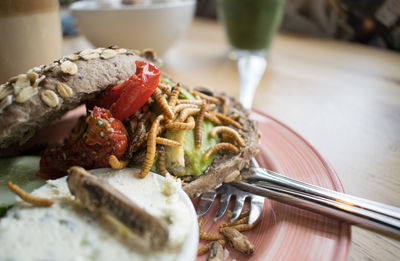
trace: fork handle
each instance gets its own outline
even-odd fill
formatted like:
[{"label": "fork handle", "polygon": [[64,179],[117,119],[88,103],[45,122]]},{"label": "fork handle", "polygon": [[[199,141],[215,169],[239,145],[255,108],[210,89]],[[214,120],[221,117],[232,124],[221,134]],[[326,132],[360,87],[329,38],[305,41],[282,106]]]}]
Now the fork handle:
[{"label": "fork handle", "polygon": [[288,204],[322,214],[341,219],[355,225],[360,226],[400,239],[400,208],[395,207],[365,199],[326,189],[284,176],[268,170],[260,168],[251,168],[252,175],[244,182],[235,182],[231,184],[245,191],[270,198],[280,202]]}]

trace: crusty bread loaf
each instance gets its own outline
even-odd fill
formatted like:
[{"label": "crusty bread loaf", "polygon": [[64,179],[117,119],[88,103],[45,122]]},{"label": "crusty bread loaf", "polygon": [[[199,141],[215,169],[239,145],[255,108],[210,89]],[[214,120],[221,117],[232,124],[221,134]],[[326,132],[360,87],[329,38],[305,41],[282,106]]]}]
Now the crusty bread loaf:
[{"label": "crusty bread loaf", "polygon": [[[0,85],[0,148],[6,148],[13,144],[22,145],[33,136],[38,129],[60,117],[66,112],[91,99],[99,92],[126,79],[136,71],[135,60],[144,58],[139,56],[138,53],[115,47],[89,49],[66,56],[47,66],[36,67],[23,74],[11,78],[7,83]],[[153,58],[148,52],[144,52],[146,58]]]}]

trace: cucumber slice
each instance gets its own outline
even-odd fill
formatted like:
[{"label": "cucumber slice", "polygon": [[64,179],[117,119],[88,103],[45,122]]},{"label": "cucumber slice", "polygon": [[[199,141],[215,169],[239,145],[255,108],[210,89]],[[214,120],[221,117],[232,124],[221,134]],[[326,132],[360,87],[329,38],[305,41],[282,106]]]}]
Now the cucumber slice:
[{"label": "cucumber slice", "polygon": [[15,203],[15,194],[10,191],[7,185],[7,181],[10,181],[19,186],[26,191],[30,192],[46,183],[45,180],[40,178],[36,175],[39,169],[40,156],[21,156],[17,157],[0,159],[0,209],[5,210],[9,207]]}]

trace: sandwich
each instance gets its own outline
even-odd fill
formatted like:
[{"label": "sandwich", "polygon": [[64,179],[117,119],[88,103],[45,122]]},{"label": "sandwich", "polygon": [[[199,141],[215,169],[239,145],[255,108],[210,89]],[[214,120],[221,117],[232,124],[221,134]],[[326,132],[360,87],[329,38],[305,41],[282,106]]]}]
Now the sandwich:
[{"label": "sandwich", "polygon": [[64,57],[48,65],[36,67],[23,74],[10,78],[8,82],[0,86],[0,150],[5,151],[22,146],[30,140],[39,129],[58,119],[68,111],[86,103],[87,115],[81,118],[63,143],[47,147],[42,153],[39,175],[47,179],[54,179],[67,175],[70,168],[74,166],[80,166],[86,169],[140,167],[139,177],[144,178],[151,171],[164,175],[168,173],[183,180],[183,189],[191,198],[218,187],[222,182],[230,182],[241,178],[241,171],[248,166],[251,158],[257,153],[259,140],[256,123],[249,118],[249,113],[236,99],[204,87],[189,87],[161,73],[158,67],[158,60],[154,52],[147,50],[142,52],[127,50],[113,46],[108,48],[87,49]]}]

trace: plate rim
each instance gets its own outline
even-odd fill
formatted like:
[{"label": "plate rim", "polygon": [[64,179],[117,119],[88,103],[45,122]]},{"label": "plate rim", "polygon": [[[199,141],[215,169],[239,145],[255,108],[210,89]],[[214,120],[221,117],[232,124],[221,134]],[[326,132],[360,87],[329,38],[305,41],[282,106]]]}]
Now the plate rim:
[{"label": "plate rim", "polygon": [[[271,120],[277,124],[281,126],[293,134],[311,150],[322,164],[327,171],[330,179],[335,188],[335,190],[341,192],[345,193],[343,185],[338,175],[333,167],[322,155],[314,146],[297,132],[290,127],[286,124],[274,117],[258,109],[252,108],[250,113],[255,113]],[[337,244],[335,253],[330,260],[347,260],[348,255],[351,241],[351,228],[350,224],[344,222],[340,222],[339,231],[340,229],[340,234]]]}]

